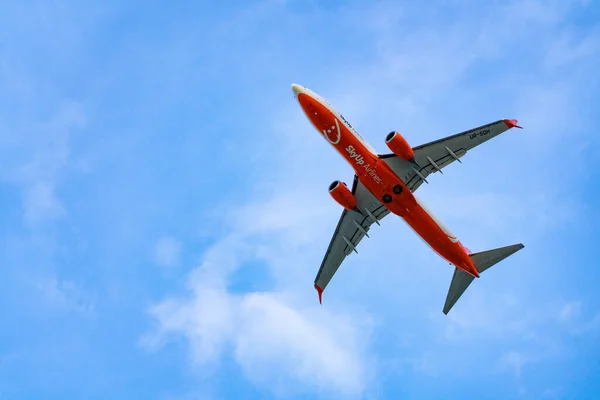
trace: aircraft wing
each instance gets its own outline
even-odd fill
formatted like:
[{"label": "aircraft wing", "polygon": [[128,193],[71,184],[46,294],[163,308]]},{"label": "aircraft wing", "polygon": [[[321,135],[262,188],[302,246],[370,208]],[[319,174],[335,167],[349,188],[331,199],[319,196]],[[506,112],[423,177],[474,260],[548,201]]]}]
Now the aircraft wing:
[{"label": "aircraft wing", "polygon": [[515,120],[500,120],[413,148],[415,165],[392,154],[379,155],[403,181],[412,192],[416,191],[430,173],[439,172],[446,166],[455,161],[459,161],[468,151],[513,127],[521,128]]},{"label": "aircraft wing", "polygon": [[322,301],[322,293],[345,258],[351,253],[356,251],[358,244],[367,233],[374,222],[379,224],[379,220],[386,216],[389,212],[364,186],[355,174],[352,188],[352,192],[357,201],[357,206],[361,212],[344,209],[340,218],[315,279],[315,287],[319,293],[319,300]]}]

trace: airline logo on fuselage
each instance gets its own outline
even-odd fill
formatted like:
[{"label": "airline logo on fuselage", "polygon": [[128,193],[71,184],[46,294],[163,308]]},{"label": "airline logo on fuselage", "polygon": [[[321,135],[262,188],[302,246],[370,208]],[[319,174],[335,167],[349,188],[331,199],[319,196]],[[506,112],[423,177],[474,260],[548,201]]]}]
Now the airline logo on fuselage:
[{"label": "airline logo on fuselage", "polygon": [[351,145],[347,145],[349,146],[345,149],[349,155],[350,158],[355,159],[356,164],[359,165],[363,165],[364,163],[364,159],[362,155],[356,152],[353,146]]},{"label": "airline logo on fuselage", "polygon": [[351,125],[343,116],[343,115],[340,114],[340,118],[347,124],[350,129],[353,129]]},{"label": "airline logo on fuselage", "polygon": [[[339,127],[339,123],[337,119],[334,120],[335,124],[336,125],[332,125],[331,128],[325,129],[323,129],[323,134],[326,139],[331,143],[335,145],[339,143],[341,139],[341,132]],[[331,134],[335,135],[337,132],[337,137],[333,140]]]},{"label": "airline logo on fuselage", "polygon": [[378,184],[382,183],[382,179],[377,174],[375,166],[371,167],[370,163],[365,164],[364,157],[360,153],[356,152],[354,146],[348,145],[345,149],[348,154],[350,158],[355,160],[355,163],[363,168],[365,172],[364,174],[369,176]]}]

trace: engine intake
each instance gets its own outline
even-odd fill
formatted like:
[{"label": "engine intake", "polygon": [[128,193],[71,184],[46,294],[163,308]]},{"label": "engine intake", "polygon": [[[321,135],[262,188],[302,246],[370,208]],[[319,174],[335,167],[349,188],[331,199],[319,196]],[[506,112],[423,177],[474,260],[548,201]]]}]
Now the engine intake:
[{"label": "engine intake", "polygon": [[336,180],[330,184],[329,188],[329,192],[333,199],[339,204],[346,209],[349,210],[355,209],[357,205],[356,199],[347,186],[346,183]]},{"label": "engine intake", "polygon": [[414,159],[414,152],[412,148],[400,133],[393,131],[386,136],[385,141],[390,150],[397,156],[406,161],[410,161]]}]

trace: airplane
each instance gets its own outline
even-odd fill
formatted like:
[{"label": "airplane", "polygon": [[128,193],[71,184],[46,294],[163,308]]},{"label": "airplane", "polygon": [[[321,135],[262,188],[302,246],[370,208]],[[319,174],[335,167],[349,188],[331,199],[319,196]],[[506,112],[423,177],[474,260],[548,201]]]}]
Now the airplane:
[{"label": "airplane", "polygon": [[322,305],[322,293],[346,257],[353,252],[357,253],[357,246],[364,236],[369,237],[368,232],[373,222],[380,226],[380,221],[390,213],[400,216],[437,254],[455,267],[443,310],[446,315],[475,278],[479,278],[481,273],[524,247],[522,243],[474,253],[463,246],[456,236],[419,201],[414,193],[431,173],[442,173],[443,168],[455,161],[462,163],[461,158],[471,149],[512,128],[523,128],[517,125],[517,120],[503,119],[412,148],[400,133],[392,131],[385,138],[385,142],[392,153],[380,154],[364,140],[348,121],[323,98],[307,88],[297,84],[292,84],[293,93],[309,121],[352,167],[355,173],[352,188],[348,188],[346,183],[339,180],[333,181],[329,187],[330,196],[344,208],[315,279],[314,285]]}]

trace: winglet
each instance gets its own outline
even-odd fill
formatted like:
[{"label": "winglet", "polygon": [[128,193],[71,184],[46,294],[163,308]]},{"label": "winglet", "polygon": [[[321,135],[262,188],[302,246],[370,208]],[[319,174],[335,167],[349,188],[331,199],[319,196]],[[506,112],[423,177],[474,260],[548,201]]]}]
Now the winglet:
[{"label": "winglet", "polygon": [[322,304],[322,297],[323,289],[321,289],[316,283],[314,286],[318,293],[319,299],[320,304]]},{"label": "winglet", "polygon": [[509,129],[514,127],[518,128],[523,129],[522,127],[517,125],[518,121],[513,119],[514,120],[503,120],[503,121]]}]

